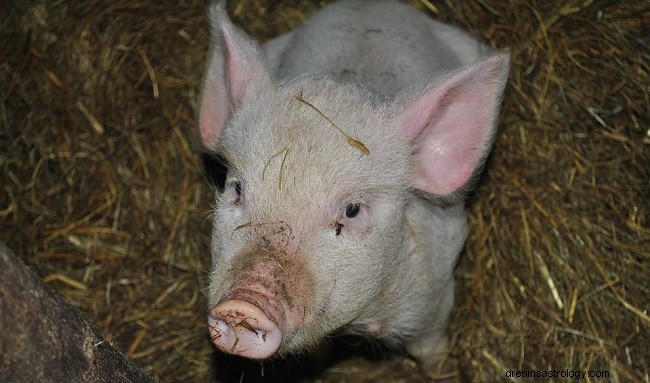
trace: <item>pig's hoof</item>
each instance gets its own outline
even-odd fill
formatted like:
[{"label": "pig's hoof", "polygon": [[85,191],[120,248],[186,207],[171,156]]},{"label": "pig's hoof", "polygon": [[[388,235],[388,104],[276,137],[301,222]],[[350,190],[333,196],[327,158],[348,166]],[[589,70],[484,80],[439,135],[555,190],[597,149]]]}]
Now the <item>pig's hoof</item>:
[{"label": "pig's hoof", "polygon": [[279,347],[282,337],[281,329],[271,320],[266,315],[259,307],[246,301],[233,299],[222,302],[211,310],[208,320],[212,342],[220,349],[225,352],[253,359],[261,359],[271,356]]}]

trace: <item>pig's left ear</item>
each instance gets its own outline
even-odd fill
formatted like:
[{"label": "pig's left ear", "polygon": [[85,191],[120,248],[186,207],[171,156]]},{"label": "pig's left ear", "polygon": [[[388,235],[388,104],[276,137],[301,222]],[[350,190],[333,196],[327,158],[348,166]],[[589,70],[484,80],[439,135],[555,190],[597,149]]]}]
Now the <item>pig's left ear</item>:
[{"label": "pig's left ear", "polygon": [[449,75],[414,95],[407,96],[402,105],[403,109],[398,116],[398,122],[407,138],[413,143],[415,160],[412,176],[412,186],[417,189],[452,201],[471,189],[473,180],[480,172],[493,142],[502,95],[509,71],[509,52],[506,51],[487,58]]},{"label": "pig's left ear", "polygon": [[209,14],[211,34],[210,52],[200,102],[199,122],[201,139],[205,148],[216,152],[218,140],[233,110],[246,98],[271,81],[271,75],[259,44],[233,25],[225,12],[225,1],[217,1],[211,5]]}]

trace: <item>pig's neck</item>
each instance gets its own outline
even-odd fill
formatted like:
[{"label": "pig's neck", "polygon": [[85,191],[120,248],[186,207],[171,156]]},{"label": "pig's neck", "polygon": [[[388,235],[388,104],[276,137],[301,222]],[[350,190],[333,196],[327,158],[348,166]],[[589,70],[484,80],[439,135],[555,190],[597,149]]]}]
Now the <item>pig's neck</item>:
[{"label": "pig's neck", "polygon": [[463,203],[444,207],[435,205],[428,201],[414,195],[407,206],[405,214],[403,242],[396,255],[395,269],[388,280],[381,300],[374,311],[364,322],[365,332],[389,343],[396,343],[436,331],[445,332],[453,299],[454,288],[453,271],[467,235],[467,223]]}]

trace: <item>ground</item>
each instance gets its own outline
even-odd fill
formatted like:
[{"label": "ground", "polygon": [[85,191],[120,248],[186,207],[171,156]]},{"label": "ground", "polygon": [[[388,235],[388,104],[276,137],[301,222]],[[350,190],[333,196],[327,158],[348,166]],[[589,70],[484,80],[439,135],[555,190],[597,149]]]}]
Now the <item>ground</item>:
[{"label": "ground", "polygon": [[[208,382],[216,370],[238,369],[231,376],[259,377],[274,366],[241,367],[235,362],[214,359],[206,325],[206,279],[210,264],[209,235],[214,191],[203,172],[197,137],[196,109],[208,38],[205,1],[157,2],[147,0],[95,1],[3,2],[0,50],[0,238],[46,282],[79,309],[139,366],[161,382]],[[511,47],[512,68],[505,95],[497,141],[481,182],[468,203],[471,231],[456,274],[457,298],[450,327],[451,339],[448,365],[453,369],[452,378],[461,381],[519,381],[516,371],[607,371],[609,381],[648,381],[648,326],[650,231],[650,171],[648,29],[650,7],[647,2],[585,1],[505,2],[494,0],[459,2],[414,0],[410,3],[432,17],[463,27],[497,48]],[[348,356],[327,363],[309,380],[321,382],[425,382],[412,359],[382,349],[378,357]],[[252,1],[230,1],[227,8],[237,25],[263,41],[291,29],[328,1]]]}]

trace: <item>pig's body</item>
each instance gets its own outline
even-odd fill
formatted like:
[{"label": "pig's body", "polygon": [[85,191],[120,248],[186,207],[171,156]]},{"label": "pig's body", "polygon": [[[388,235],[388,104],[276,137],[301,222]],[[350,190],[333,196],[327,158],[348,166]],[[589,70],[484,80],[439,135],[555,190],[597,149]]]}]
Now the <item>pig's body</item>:
[{"label": "pig's body", "polygon": [[270,65],[278,78],[290,78],[307,73],[339,73],[351,82],[356,82],[385,95],[393,95],[406,88],[449,72],[474,62],[482,56],[491,53],[490,49],[463,31],[432,19],[408,6],[394,1],[365,1],[353,0],[339,2],[316,13],[303,25],[264,44],[263,48]]},{"label": "pig's body", "polygon": [[462,197],[478,174],[494,136],[494,124],[507,72],[507,55],[494,55],[483,45],[457,29],[433,21],[408,6],[389,1],[354,1],[338,2],[317,13],[301,27],[266,44],[264,50],[232,26],[220,6],[212,6],[213,44],[201,105],[201,136],[206,148],[220,152],[231,165],[225,190],[218,198],[213,235],[213,268],[210,287],[210,326],[214,344],[224,351],[258,359],[308,349],[336,330],[360,334],[403,346],[428,369],[433,369],[446,343],[445,331],[453,299],[453,270],[467,233]]}]

